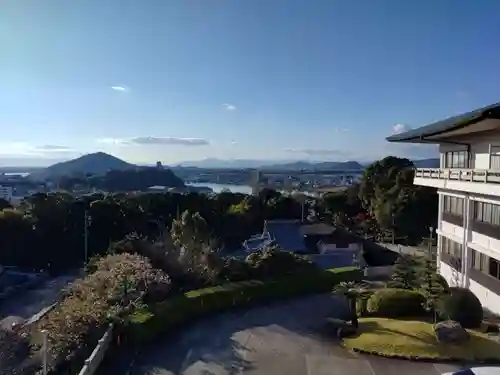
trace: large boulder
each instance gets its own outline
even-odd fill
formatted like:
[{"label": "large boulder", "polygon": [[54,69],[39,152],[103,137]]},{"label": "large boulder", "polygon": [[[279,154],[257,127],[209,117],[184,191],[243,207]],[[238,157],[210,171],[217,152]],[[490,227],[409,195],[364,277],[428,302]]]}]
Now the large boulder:
[{"label": "large boulder", "polygon": [[446,321],[440,322],[435,325],[434,330],[438,341],[442,343],[457,344],[463,343],[469,339],[469,334],[458,322],[451,320]]}]

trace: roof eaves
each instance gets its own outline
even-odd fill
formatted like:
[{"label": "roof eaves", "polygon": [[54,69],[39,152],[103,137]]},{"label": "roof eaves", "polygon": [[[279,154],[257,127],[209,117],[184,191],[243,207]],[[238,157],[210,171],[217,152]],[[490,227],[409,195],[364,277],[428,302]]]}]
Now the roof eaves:
[{"label": "roof eaves", "polygon": [[415,129],[402,133],[393,135],[386,138],[387,141],[392,142],[400,142],[416,140],[423,140],[427,137],[438,135],[447,132],[465,127],[490,117],[498,118],[500,114],[500,102],[492,105],[454,117],[443,120]]}]

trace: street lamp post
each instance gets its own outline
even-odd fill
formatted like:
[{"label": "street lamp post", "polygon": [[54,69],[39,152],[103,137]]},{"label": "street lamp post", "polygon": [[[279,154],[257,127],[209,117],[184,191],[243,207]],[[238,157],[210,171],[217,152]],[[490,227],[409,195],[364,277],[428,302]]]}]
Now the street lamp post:
[{"label": "street lamp post", "polygon": [[392,243],[394,246],[395,242],[395,217],[393,213],[392,215]]},{"label": "street lamp post", "polygon": [[430,255],[432,252],[433,234],[434,228],[432,226],[430,227],[429,228],[429,245],[428,247]]},{"label": "street lamp post", "polygon": [[42,330],[41,332],[43,337],[42,348],[42,373],[43,375],[47,375],[48,373],[48,331],[46,330]]}]

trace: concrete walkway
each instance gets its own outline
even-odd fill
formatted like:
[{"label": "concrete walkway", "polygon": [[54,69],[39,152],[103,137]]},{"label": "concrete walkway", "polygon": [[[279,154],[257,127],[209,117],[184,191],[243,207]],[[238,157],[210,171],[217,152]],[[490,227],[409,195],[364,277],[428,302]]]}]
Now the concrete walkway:
[{"label": "concrete walkway", "polygon": [[351,375],[436,375],[445,372],[458,370],[459,366],[446,364],[416,363],[363,356],[348,352],[340,347],[338,341],[324,336],[324,319],[329,316],[339,316],[346,310],[343,302],[331,296],[322,295],[296,300],[290,303],[253,309],[246,312],[226,314],[195,324],[178,335],[172,337],[150,348],[143,348],[138,354],[124,353],[122,358],[115,358],[112,364],[106,364],[99,370],[99,374],[134,375],[252,375],[270,375],[275,374],[298,375],[324,375],[328,374]]}]

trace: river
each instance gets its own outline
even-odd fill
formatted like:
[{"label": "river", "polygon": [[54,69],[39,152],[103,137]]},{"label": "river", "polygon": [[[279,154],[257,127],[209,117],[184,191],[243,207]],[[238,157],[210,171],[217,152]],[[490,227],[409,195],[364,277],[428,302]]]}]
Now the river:
[{"label": "river", "polygon": [[234,193],[252,194],[252,189],[250,186],[246,185],[235,185],[227,184],[205,183],[187,183],[186,185],[190,186],[201,187],[207,187],[212,189],[215,193],[219,193],[223,190],[228,190]]}]

